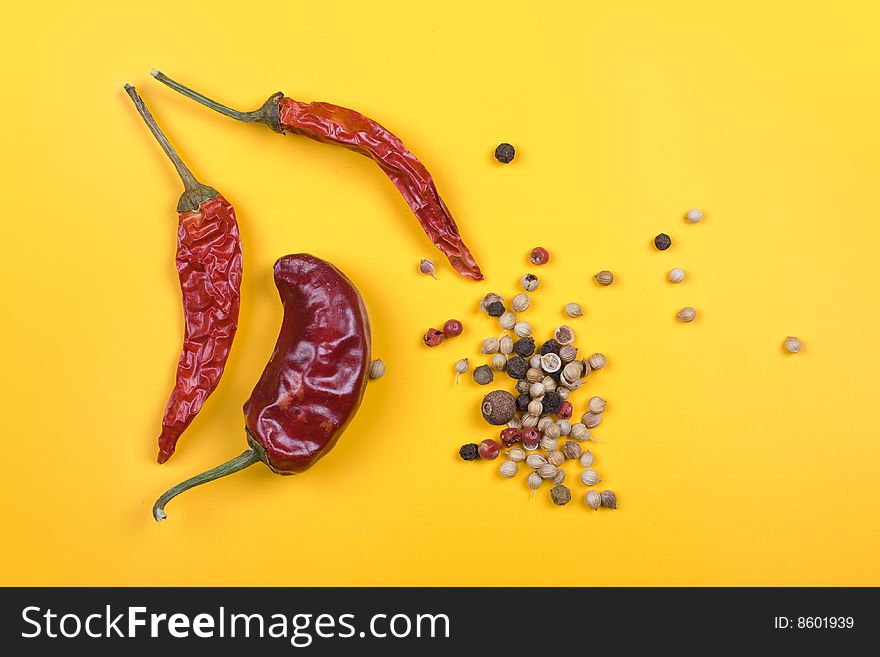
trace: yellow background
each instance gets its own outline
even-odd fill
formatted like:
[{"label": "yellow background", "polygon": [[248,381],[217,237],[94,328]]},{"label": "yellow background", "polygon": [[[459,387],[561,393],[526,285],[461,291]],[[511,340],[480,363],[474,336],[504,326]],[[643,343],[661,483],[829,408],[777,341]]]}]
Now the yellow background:
[{"label": "yellow background", "polygon": [[[2,398],[4,425],[2,584],[517,585],[878,585],[880,543],[876,383],[880,228],[877,197],[880,100],[877,84],[879,11],[870,2],[700,2],[471,3],[336,2],[331,5],[211,3],[19,3],[9,7],[2,30],[3,238]],[[169,520],[157,526],[148,513],[155,496],[173,484],[244,449],[241,408],[272,350],[281,313],[270,269],[276,257],[300,250],[337,262],[360,288],[371,314],[374,352],[388,363],[388,375],[370,386],[358,416],[334,451],[303,477],[278,478],[261,466],[191,492],[169,504]],[[496,463],[461,463],[458,445],[494,435],[478,416],[481,390],[468,378],[455,387],[451,367],[461,356],[479,364],[478,343],[498,326],[475,309],[490,289],[510,297],[537,243],[553,253],[526,318],[545,336],[562,320],[561,305],[576,299],[587,314],[573,323],[581,350],[605,352],[609,365],[573,397],[579,414],[591,393],[609,399],[594,466],[619,497],[620,511],[588,511],[579,482],[569,507],[552,507],[545,488],[531,501],[523,479],[503,480]],[[222,191],[238,209],[246,264],[240,328],[225,378],[166,466],[154,463],[155,442],[183,331],[173,258],[179,181],[122,90],[134,83],[197,176]],[[258,107],[272,91],[354,107],[390,127],[426,163],[488,277],[483,284],[458,279],[431,245],[392,185],[369,160],[340,149],[230,121],[179,96],[148,77],[152,66],[242,110]],[[421,332],[451,316],[466,323],[465,335],[432,351],[420,345]],[[491,158],[500,140],[516,144],[517,160],[505,168]],[[605,267],[618,275],[612,288],[597,288],[590,276]],[[440,282],[415,273],[425,256],[437,260]],[[673,318],[683,304],[698,308],[698,321],[685,326]],[[673,236],[673,248],[658,254],[649,242],[661,230]],[[791,333],[804,340],[800,355],[785,355],[780,344]],[[665,273],[676,265],[688,271],[684,285],[666,284]],[[707,214],[697,226],[681,220],[691,206]]]}]

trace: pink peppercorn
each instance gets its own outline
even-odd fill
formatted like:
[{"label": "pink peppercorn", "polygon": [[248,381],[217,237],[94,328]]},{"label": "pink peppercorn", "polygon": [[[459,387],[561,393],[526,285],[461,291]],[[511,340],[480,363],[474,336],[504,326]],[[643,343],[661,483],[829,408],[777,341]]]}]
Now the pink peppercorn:
[{"label": "pink peppercorn", "polygon": [[573,408],[571,403],[567,401],[563,401],[557,413],[557,417],[561,419],[570,419],[573,413]]},{"label": "pink peppercorn", "polygon": [[529,258],[530,262],[535,265],[541,265],[545,264],[549,261],[550,257],[549,252],[545,248],[541,247],[536,247],[530,251]]},{"label": "pink peppercorn", "polygon": [[446,338],[450,338],[458,336],[462,333],[463,329],[463,325],[460,321],[453,319],[449,319],[444,325],[443,329],[443,333]]},{"label": "pink peppercorn", "polygon": [[521,441],[521,433],[519,429],[513,428],[507,428],[501,431],[500,436],[501,441],[507,448],[512,446]]},{"label": "pink peppercorn", "polygon": [[479,455],[482,459],[491,460],[496,458],[500,451],[500,446],[494,439],[486,439],[481,442],[478,449]]},{"label": "pink peppercorn", "polygon": [[437,346],[443,342],[445,338],[443,332],[433,328],[431,328],[424,334],[423,339],[424,342],[427,346],[432,347]]},{"label": "pink peppercorn", "polygon": [[525,448],[530,450],[537,449],[540,443],[541,434],[536,428],[532,427],[522,431],[521,436],[522,443]]}]

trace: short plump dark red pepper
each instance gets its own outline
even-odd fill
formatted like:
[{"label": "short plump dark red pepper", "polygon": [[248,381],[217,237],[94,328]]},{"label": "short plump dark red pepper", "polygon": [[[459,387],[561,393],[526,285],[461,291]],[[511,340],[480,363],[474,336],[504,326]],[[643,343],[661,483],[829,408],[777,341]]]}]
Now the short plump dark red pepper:
[{"label": "short plump dark red pepper", "polygon": [[464,242],[455,221],[440,195],[428,170],[405,146],[400,139],[376,121],[354,110],[324,102],[305,103],[286,97],[280,92],[272,95],[258,111],[241,112],[222,105],[154,70],[152,76],[179,92],[225,115],[240,121],[265,124],[275,131],[283,134],[288,131],[320,142],[339,145],[371,158],[382,170],[397,188],[419,221],[424,231],[438,249],[446,255],[451,265],[462,277],[480,281],[483,277],[477,262]]},{"label": "short plump dark red pepper", "polygon": [[162,495],[153,507],[154,518],[158,521],[165,518],[164,508],[167,502],[185,490],[243,469],[261,460],[276,474],[289,475],[305,471],[333,448],[360,405],[368,378],[371,348],[370,324],[362,299],[353,283],[332,264],[307,253],[282,257],[275,263],[274,276],[284,309],[280,333],[270,360],[244,407],[248,449],[238,457],[179,484]]}]

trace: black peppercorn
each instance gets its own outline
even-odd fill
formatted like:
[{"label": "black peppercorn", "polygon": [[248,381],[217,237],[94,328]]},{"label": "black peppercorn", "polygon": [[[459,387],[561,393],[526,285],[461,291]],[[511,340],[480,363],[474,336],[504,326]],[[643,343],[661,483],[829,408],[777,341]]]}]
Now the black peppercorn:
[{"label": "black peppercorn", "polygon": [[514,352],[521,357],[526,358],[532,355],[535,350],[535,343],[533,338],[529,337],[527,338],[523,338],[514,343]]},{"label": "black peppercorn", "polygon": [[495,158],[500,162],[506,164],[511,162],[515,156],[515,149],[510,143],[500,143],[495,150]]},{"label": "black peppercorn", "polygon": [[479,446],[474,443],[469,443],[462,446],[459,451],[459,455],[462,459],[466,461],[470,461],[475,460],[478,456]]},{"label": "black peppercorn", "polygon": [[504,304],[498,301],[490,303],[487,307],[487,312],[490,317],[499,317],[505,313],[505,309]]},{"label": "black peppercorn", "polygon": [[526,379],[522,379],[517,381],[516,385],[516,389],[517,393],[522,394],[528,394],[531,386],[531,383]]},{"label": "black peppercorn", "polygon": [[507,361],[506,368],[507,373],[511,378],[518,379],[524,379],[529,368],[528,362],[524,359],[518,356],[514,356]]},{"label": "black peppercorn", "polygon": [[530,395],[525,393],[519,395],[516,399],[516,406],[518,411],[523,412],[527,412],[528,406],[532,399]]},{"label": "black peppercorn", "polygon": [[563,400],[557,392],[553,391],[545,393],[545,394],[542,400],[543,408],[543,412],[546,414],[553,414],[560,410]]},{"label": "black peppercorn", "polygon": [[561,346],[556,340],[552,338],[548,340],[541,346],[540,353],[542,355],[549,353],[559,354]]},{"label": "black peppercorn", "polygon": [[656,248],[662,251],[668,249],[671,245],[671,238],[666,233],[661,233],[655,237],[654,242]]},{"label": "black peppercorn", "polygon": [[562,373],[564,368],[560,368],[554,372],[546,373],[549,376],[558,382],[561,380]]}]

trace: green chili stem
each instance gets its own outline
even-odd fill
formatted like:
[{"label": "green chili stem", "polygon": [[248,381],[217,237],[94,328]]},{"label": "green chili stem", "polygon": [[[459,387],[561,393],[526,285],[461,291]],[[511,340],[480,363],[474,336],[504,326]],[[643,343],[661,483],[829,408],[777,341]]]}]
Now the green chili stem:
[{"label": "green chili stem", "polygon": [[248,449],[240,455],[218,466],[184,481],[165,492],[156,502],[153,507],[153,515],[156,521],[160,522],[167,517],[164,508],[169,501],[181,493],[194,487],[240,471],[260,461],[258,453],[253,449]]},{"label": "green chili stem", "polygon": [[142,99],[132,85],[126,84],[125,89],[132,100],[137,110],[160,145],[175,167],[183,182],[186,189],[191,192],[202,186],[179,156],[162,131]]}]

